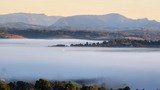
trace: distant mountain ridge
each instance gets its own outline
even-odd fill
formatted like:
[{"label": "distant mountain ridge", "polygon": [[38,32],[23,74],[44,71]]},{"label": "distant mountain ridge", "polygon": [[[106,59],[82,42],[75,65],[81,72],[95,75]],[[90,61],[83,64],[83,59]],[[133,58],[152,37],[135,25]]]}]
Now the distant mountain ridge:
[{"label": "distant mountain ridge", "polygon": [[103,15],[81,15],[66,17],[60,18],[56,23],[51,26],[54,28],[61,29],[61,28],[63,29],[68,28],[66,29],[81,30],[109,30],[107,29],[111,30],[115,29],[116,30],[121,30],[134,29],[141,28],[156,29],[160,29],[160,22],[158,22],[154,20],[148,20],[147,18],[141,19],[131,19],[123,16],[119,14],[113,13],[109,14]]},{"label": "distant mountain ridge", "polygon": [[160,22],[153,20],[148,20],[147,18],[141,19],[134,19],[128,18],[122,15],[116,13],[112,13],[104,15],[80,15],[64,17],[58,16],[48,16],[44,14],[25,13],[12,13],[14,14],[10,14],[0,15],[0,27],[8,28],[23,29],[23,30],[30,29],[37,29],[42,30],[40,29],[51,30],[95,30],[97,31],[102,30],[106,31],[108,30],[112,31],[121,30],[121,31],[126,30],[138,30],[142,29],[151,30],[160,30]]},{"label": "distant mountain ridge", "polygon": [[22,22],[23,23],[36,25],[49,26],[53,24],[59,19],[62,17],[60,16],[48,16],[44,14],[40,14],[28,13],[11,13],[13,14],[8,14],[0,15],[0,23],[4,23],[2,24],[7,23],[13,23]]}]

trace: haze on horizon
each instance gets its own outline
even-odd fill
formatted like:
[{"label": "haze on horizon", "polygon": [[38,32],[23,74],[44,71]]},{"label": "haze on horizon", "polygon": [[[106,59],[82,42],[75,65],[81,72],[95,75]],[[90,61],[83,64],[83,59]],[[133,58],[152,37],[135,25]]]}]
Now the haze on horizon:
[{"label": "haze on horizon", "polygon": [[118,13],[134,19],[141,18],[145,18],[154,19],[160,21],[160,8],[159,3],[160,5],[160,0],[0,0],[0,14],[4,14],[21,12],[28,13],[43,13],[50,16],[54,15],[59,16],[67,16],[87,14],[98,15],[112,13]]}]

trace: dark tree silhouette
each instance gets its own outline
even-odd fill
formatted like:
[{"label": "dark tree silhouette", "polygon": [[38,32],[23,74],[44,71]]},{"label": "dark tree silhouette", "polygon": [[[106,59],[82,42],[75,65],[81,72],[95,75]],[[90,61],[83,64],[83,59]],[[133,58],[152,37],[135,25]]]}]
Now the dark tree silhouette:
[{"label": "dark tree silhouette", "polygon": [[37,80],[39,81],[36,81],[35,86],[36,89],[39,90],[52,90],[52,83],[49,81],[41,79]]}]

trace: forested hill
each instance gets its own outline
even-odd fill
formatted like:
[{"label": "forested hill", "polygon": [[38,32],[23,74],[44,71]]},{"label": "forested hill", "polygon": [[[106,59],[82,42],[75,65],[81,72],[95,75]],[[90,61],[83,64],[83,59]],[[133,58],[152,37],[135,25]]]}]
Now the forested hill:
[{"label": "forested hill", "polygon": [[24,38],[41,39],[49,39],[58,38],[67,39],[65,38],[74,39],[84,39],[101,40],[107,40],[123,38],[127,39],[142,40],[151,40],[153,41],[160,40],[160,31],[143,30],[139,30],[123,31],[114,31],[116,32],[110,31],[98,31],[82,30],[75,30],[77,31],[71,30],[40,30],[30,29],[24,30],[12,29],[0,28],[0,38]]}]

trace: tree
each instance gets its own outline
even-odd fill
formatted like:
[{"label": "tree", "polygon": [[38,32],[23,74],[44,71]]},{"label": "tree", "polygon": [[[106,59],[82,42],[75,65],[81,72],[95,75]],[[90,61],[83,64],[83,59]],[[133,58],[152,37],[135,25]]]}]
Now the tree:
[{"label": "tree", "polygon": [[72,84],[70,80],[66,85],[65,88],[65,90],[76,90],[76,87],[73,83]]},{"label": "tree", "polygon": [[9,85],[11,90],[29,90],[34,89],[34,85],[30,83],[21,81],[16,81],[18,82],[11,82],[7,85]]},{"label": "tree", "polygon": [[49,81],[41,79],[40,78],[37,82],[36,80],[35,87],[36,89],[41,90],[53,90],[52,87],[52,83]]},{"label": "tree", "polygon": [[130,87],[126,86],[127,87],[118,89],[119,90],[130,90]]},{"label": "tree", "polygon": [[5,84],[7,83],[0,82],[0,90],[10,90],[10,89],[9,85]]},{"label": "tree", "polygon": [[82,86],[81,90],[98,90],[98,87],[94,86]]},{"label": "tree", "polygon": [[63,82],[58,81],[54,82],[53,87],[54,90],[65,90],[65,84],[67,83]]}]

